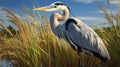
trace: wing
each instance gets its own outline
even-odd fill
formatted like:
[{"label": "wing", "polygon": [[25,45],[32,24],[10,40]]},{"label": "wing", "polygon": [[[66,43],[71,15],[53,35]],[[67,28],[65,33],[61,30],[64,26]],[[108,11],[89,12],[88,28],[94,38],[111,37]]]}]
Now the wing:
[{"label": "wing", "polygon": [[98,56],[100,59],[101,57],[104,58],[110,59],[110,58],[109,54],[103,42],[99,36],[95,33],[93,29],[92,29],[87,25],[81,21],[75,18],[70,18],[72,19],[67,20],[66,25],[66,37],[70,44],[76,48],[76,50],[81,50],[86,53],[88,52],[88,51],[93,53],[93,55]]}]

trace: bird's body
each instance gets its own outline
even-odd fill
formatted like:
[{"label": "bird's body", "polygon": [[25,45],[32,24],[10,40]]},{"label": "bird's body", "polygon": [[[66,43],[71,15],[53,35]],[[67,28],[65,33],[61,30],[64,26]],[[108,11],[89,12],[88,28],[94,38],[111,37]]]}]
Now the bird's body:
[{"label": "bird's body", "polygon": [[[94,30],[84,23],[77,18],[71,17],[73,18],[68,19],[65,23],[61,24],[60,24],[52,29],[54,33],[58,38],[62,38],[66,40],[74,50],[82,52],[86,54],[95,56],[99,58],[103,61],[108,61],[106,60],[110,59],[109,54],[103,42],[99,36],[94,32]],[[67,21],[71,21],[72,22],[67,22]],[[52,28],[54,27],[52,26],[51,26]]]},{"label": "bird's body", "polygon": [[[51,28],[53,32],[58,38],[62,38],[66,40],[68,43],[69,41],[70,46],[75,50],[78,52],[82,52],[86,54],[94,56],[102,60],[102,61],[106,61],[110,59],[109,53],[108,53],[107,49],[104,44],[100,37],[94,32],[94,30],[77,18],[73,17],[68,19],[69,15],[69,8],[67,6],[60,2],[56,2],[52,4],[51,4],[50,8],[46,7],[48,8],[42,8],[43,11],[44,10],[48,9],[47,11],[51,10],[50,9],[54,11],[56,10],[60,10],[64,13],[62,15],[56,12],[55,12],[51,15],[50,22]],[[66,21],[65,23],[61,24],[57,21]],[[35,8],[37,9],[33,9],[36,10],[41,10],[40,8]]]},{"label": "bird's body", "polygon": [[[55,30],[53,31],[57,37],[58,36],[60,38],[62,38],[66,40],[66,41],[70,43],[70,45],[74,50],[82,52],[86,54],[95,56],[99,58],[103,61],[108,61],[106,60],[110,59],[109,54],[105,46],[104,45],[103,41],[101,39],[93,30],[94,29],[92,29],[87,25],[78,19],[73,17],[69,19],[63,24],[59,24],[56,28],[55,26]],[[70,20],[72,22],[66,22]],[[57,33],[55,32],[59,31],[59,33]]]}]

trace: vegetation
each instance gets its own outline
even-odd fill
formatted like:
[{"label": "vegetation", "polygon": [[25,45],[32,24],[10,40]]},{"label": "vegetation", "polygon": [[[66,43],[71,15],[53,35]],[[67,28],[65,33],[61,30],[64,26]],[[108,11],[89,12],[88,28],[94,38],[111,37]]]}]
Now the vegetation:
[{"label": "vegetation", "polygon": [[[99,4],[98,5],[100,8],[105,14],[105,18],[107,19],[109,26],[108,28],[104,28],[99,30],[97,28],[96,31],[100,36],[108,47],[110,55],[111,55],[111,61],[110,61],[108,66],[111,67],[113,67],[113,65],[117,67],[120,67],[120,63],[119,65],[120,59],[119,60],[120,54],[120,52],[119,54],[120,50],[120,10],[119,12],[120,8],[118,8],[118,12],[117,15],[115,15],[112,13],[112,9],[110,13],[110,15],[105,8]],[[108,2],[109,7],[110,5],[109,0]]]},{"label": "vegetation", "polygon": [[[14,13],[7,9],[3,8],[4,11],[7,12],[7,16],[6,16],[10,22],[14,24],[18,29],[18,30],[13,29],[11,26],[7,27],[4,26],[2,22],[4,22],[4,20],[0,19],[0,27],[3,29],[0,29],[0,57],[1,59],[5,59],[11,62],[14,67],[77,67],[78,63],[77,58],[77,53],[70,47],[68,43],[61,39],[62,40],[57,39],[51,31],[49,24],[49,21],[38,13],[40,16],[39,22],[40,20],[41,24],[38,23],[34,16],[32,12],[31,12],[27,9],[23,7],[22,6],[23,11],[28,13],[24,15],[28,18],[24,18],[22,15],[18,15]],[[120,18],[120,13],[116,14],[118,15],[108,14],[106,10],[106,9],[99,4],[99,6],[101,9],[101,10],[105,12],[105,17],[108,21],[108,24],[111,25],[107,28],[100,28],[95,30],[102,39],[106,45],[107,49],[108,48],[111,58],[111,60],[105,63],[103,63],[98,59],[94,57],[90,56],[83,55],[82,57],[84,62],[85,67],[99,67],[103,66],[108,67],[114,67],[112,66],[120,67],[120,63],[119,65],[120,59],[120,22],[119,24]]]}]

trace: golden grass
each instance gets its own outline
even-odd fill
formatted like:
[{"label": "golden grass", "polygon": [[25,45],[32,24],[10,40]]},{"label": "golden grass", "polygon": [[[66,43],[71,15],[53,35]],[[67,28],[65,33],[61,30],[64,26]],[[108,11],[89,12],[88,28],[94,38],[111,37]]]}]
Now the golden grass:
[{"label": "golden grass", "polygon": [[[11,60],[12,64],[16,67],[77,67],[78,65],[77,55],[75,51],[70,47],[68,43],[61,39],[62,40],[57,39],[51,31],[50,25],[49,24],[48,19],[46,20],[47,19],[42,17],[44,16],[40,16],[40,20],[41,24],[37,23],[34,16],[32,12],[28,11],[30,10],[23,7],[22,7],[22,9],[24,12],[28,12],[29,13],[24,15],[28,17],[26,20],[22,15],[17,15],[15,14],[11,11],[7,9],[3,8],[4,11],[9,15],[5,16],[18,28],[19,32],[16,36],[13,35],[13,32],[12,32],[3,25],[1,23],[1,27],[7,31],[11,36],[13,36],[15,37],[6,37],[0,36],[0,58]],[[110,23],[111,27],[108,28],[96,29],[96,31],[100,36],[103,40],[109,50],[110,56],[111,54],[111,59],[109,62],[105,63],[103,63],[98,59],[90,56],[82,55],[83,60],[85,63],[84,62],[85,67],[101,67],[103,66],[108,67],[112,67],[113,65],[117,67],[119,67],[120,65],[119,66],[120,58],[119,60],[120,54],[120,40],[118,36],[116,35],[120,35],[120,28],[117,28],[115,25],[111,25],[112,22],[112,24],[114,23],[110,20],[114,19],[107,13],[106,9],[99,5],[101,9],[101,10],[105,12],[106,18]],[[120,17],[118,16],[113,17],[118,20],[120,19]],[[117,34],[112,32],[116,32],[117,30]],[[27,21],[30,20],[32,21]],[[118,15],[120,15],[119,13]],[[119,27],[119,25],[117,26]]]},{"label": "golden grass", "polygon": [[[120,57],[119,59],[120,55],[120,14],[119,10],[120,10],[118,7],[118,11],[117,15],[115,15],[112,13],[112,9],[109,10],[111,10],[110,15],[107,11],[102,5],[98,4],[98,5],[103,12],[105,13],[105,17],[109,24],[111,26],[107,28],[103,28],[104,31],[102,32],[96,29],[97,34],[98,33],[105,43],[106,44],[108,45],[108,49],[111,57],[111,59],[108,65],[110,67],[114,67],[112,66],[119,67],[120,67],[119,61],[120,63]],[[109,1],[110,0],[108,0],[108,4],[110,7],[111,8]]]},{"label": "golden grass", "polygon": [[[16,36],[10,38],[8,37],[4,37],[0,36],[1,37],[0,50],[1,54],[0,55],[1,58],[5,58],[6,59],[16,61],[12,63],[14,64],[12,65],[23,67],[77,67],[78,65],[77,55],[75,51],[70,47],[68,43],[67,43],[63,40],[61,40],[57,39],[51,31],[48,20],[46,21],[42,16],[40,19],[43,25],[37,24],[37,20],[36,22],[35,19],[34,15],[31,15],[31,13],[32,12],[27,12],[30,13],[30,14],[26,14],[31,18],[26,20],[24,20],[24,18],[23,16],[19,16],[10,11],[10,10],[3,8],[3,9],[8,15],[6,16],[12,24],[13,23],[18,28],[19,32]],[[95,67],[99,65],[100,63],[98,60],[97,62],[95,61],[99,59],[97,59],[92,57],[87,57],[83,55],[84,60],[85,64],[85,67]],[[28,22],[27,20],[31,20],[30,19],[34,19],[33,20],[33,21]],[[8,27],[6,27],[2,25],[3,28],[7,28]],[[8,33],[10,34],[14,33],[12,32]],[[11,31],[8,29],[7,32]],[[25,7],[24,10],[26,10]],[[42,22],[45,21],[44,23]],[[92,60],[94,61],[91,61]]]},{"label": "golden grass", "polygon": [[[20,62],[20,65],[20,66],[25,67],[57,67],[66,66],[67,63],[69,67],[70,66],[73,66],[73,63],[76,63],[77,66],[77,62],[78,61],[74,62],[76,54],[71,54],[73,55],[68,54],[71,56],[66,55],[69,53],[66,54],[67,50],[68,52],[69,50],[65,48],[64,50],[62,46],[60,49],[60,42],[59,44],[56,38],[51,32],[51,31],[47,22],[42,27],[38,24],[36,26],[33,24],[37,21],[26,22],[26,20],[20,20],[18,16],[7,9],[4,8],[3,10],[7,12],[9,15],[7,17],[12,23],[18,27],[20,33],[19,34],[19,35],[13,38],[9,38],[11,39],[1,37],[1,41],[2,43],[0,44],[1,50],[0,48],[1,53],[0,55],[2,58],[6,58],[10,60],[16,60],[16,62],[19,62],[18,65],[19,65]],[[1,25],[8,33],[10,31],[8,30],[7,30],[5,26]],[[66,62],[69,60],[73,60],[73,62]],[[72,59],[66,58],[67,57],[71,57],[69,56],[73,57]],[[34,17],[30,15],[31,18],[34,19]],[[62,45],[64,43],[63,41]],[[71,52],[74,53],[74,51]],[[70,46],[69,48],[71,49]],[[17,63],[13,63],[16,64],[17,64]],[[22,16],[21,18],[23,18]],[[66,57],[64,57],[65,55]]]}]

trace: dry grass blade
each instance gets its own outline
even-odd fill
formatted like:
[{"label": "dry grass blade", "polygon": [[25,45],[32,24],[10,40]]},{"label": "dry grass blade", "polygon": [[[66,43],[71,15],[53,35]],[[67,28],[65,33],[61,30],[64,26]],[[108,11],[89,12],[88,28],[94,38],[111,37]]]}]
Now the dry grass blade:
[{"label": "dry grass blade", "polygon": [[3,10],[7,12],[7,16],[6,17],[14,24],[20,29],[21,32],[22,30],[22,24],[21,24],[19,19],[18,18],[14,13],[9,10],[5,8],[2,8]]},{"label": "dry grass blade", "polygon": [[107,13],[106,9],[99,3],[97,4],[100,9],[104,12]]},{"label": "dry grass blade", "polygon": [[26,12],[32,17],[34,17],[33,13],[23,5],[21,5],[21,9],[25,12]]},{"label": "dry grass blade", "polygon": [[0,22],[0,27],[1,27],[12,36],[13,36],[13,35],[9,29],[2,24]]},{"label": "dry grass blade", "polygon": [[98,4],[99,8],[105,13],[105,17],[108,22],[111,26],[114,26],[113,18],[110,16],[112,16],[112,12],[111,10],[111,15],[109,15],[106,9],[99,3]]},{"label": "dry grass blade", "polygon": [[[7,12],[8,15],[6,16],[9,20],[10,21],[17,26],[20,32],[20,34],[22,42],[27,43],[28,41],[26,35],[26,31],[24,29],[23,23],[21,23],[25,21],[21,21],[16,14],[15,14],[9,10],[5,8],[2,8],[3,10]],[[19,15],[19,17],[20,17],[20,16]]]},{"label": "dry grass blade", "polygon": [[4,23],[4,20],[0,18],[0,22]]},{"label": "dry grass blade", "polygon": [[3,8],[1,9],[7,12],[7,13],[11,15],[17,20],[19,20],[14,13],[13,13],[9,10],[5,8]]},{"label": "dry grass blade", "polygon": [[110,5],[110,0],[107,0],[108,5],[110,6],[111,4]]}]

